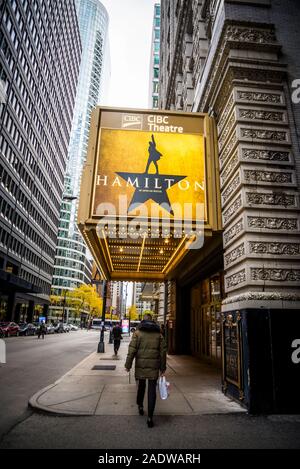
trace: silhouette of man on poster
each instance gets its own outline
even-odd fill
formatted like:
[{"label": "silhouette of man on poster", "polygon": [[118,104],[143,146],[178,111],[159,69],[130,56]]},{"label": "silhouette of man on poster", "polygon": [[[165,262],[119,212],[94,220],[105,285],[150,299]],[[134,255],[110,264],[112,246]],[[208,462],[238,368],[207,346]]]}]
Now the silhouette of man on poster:
[{"label": "silhouette of man on poster", "polygon": [[159,171],[157,162],[160,158],[163,155],[156,149],[156,145],[153,133],[152,136],[152,141],[149,142],[149,145],[148,149],[149,155],[147,164],[146,168],[145,173],[149,173],[149,168],[152,162],[155,166],[156,170],[156,174],[159,174]]}]

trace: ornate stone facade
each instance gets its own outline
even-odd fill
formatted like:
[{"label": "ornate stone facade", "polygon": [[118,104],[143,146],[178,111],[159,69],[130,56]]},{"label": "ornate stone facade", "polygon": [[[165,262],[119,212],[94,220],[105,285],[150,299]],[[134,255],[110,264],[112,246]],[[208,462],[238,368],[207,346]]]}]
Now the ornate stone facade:
[{"label": "ornate stone facade", "polygon": [[296,233],[299,232],[299,218],[291,218],[268,216],[261,216],[255,215],[257,216],[248,216],[247,218],[249,227],[261,230],[264,232],[268,232],[269,230],[276,233],[282,231],[292,232]]},{"label": "ornate stone facade", "polygon": [[[299,387],[295,386],[299,370],[291,365],[291,345],[299,323],[300,297],[300,228],[299,205],[300,179],[300,104],[292,101],[293,80],[300,77],[298,27],[300,20],[300,8],[295,0],[276,1],[268,0],[161,0],[162,27],[160,108],[207,113],[215,120],[216,147],[219,151],[217,169],[220,175],[220,195],[216,192],[222,215],[223,233],[213,233],[196,255],[191,265],[186,260],[183,281],[179,278],[176,308],[181,321],[176,332],[178,343],[183,344],[187,334],[187,350],[206,358],[216,339],[217,311],[222,311],[224,319],[222,331],[223,391],[244,402],[250,412],[286,412],[287,403],[291,412],[299,412]],[[214,282],[224,266],[224,289],[214,289]],[[191,328],[186,330],[188,304],[190,304]],[[228,323],[236,322],[236,335],[227,329]],[[222,306],[212,304],[215,291]],[[173,341],[176,320],[169,330]],[[208,331],[209,317],[211,318],[211,336]],[[233,336],[235,351],[229,344]],[[208,210],[215,201],[209,200]],[[213,139],[208,134],[208,145]]]},{"label": "ornate stone facade", "polygon": [[289,160],[289,152],[287,151],[272,150],[264,149],[260,149],[244,148],[243,151],[242,155],[242,159],[247,160],[271,161],[272,161],[276,163],[279,162],[288,162]]},{"label": "ornate stone facade", "polygon": [[[287,68],[279,55],[282,45],[278,38],[276,24],[269,23],[273,6],[262,7],[252,20],[250,6],[239,9],[227,0],[204,0],[178,1],[162,0],[162,25],[164,41],[169,37],[168,47],[162,47],[161,107],[175,109],[180,101],[180,109],[191,110],[191,105],[184,90],[178,102],[175,87],[175,77],[183,73],[183,68],[187,67],[192,75],[192,81],[188,83],[183,78],[181,85],[183,90],[192,84],[193,88],[192,112],[209,112],[215,118],[218,141],[223,233],[226,299],[223,304],[224,311],[229,310],[233,297],[238,308],[238,297],[245,304],[253,305],[253,295],[259,299],[263,288],[270,307],[281,297],[294,308],[300,306],[288,293],[291,286],[300,287],[299,270],[295,268],[299,260],[299,244],[295,240],[299,234],[299,192],[300,176],[296,171],[295,161],[299,156],[299,143],[292,124],[296,119],[291,113]],[[192,50],[186,58],[186,40],[192,41]],[[267,288],[281,289],[275,296]],[[263,258],[264,266],[260,266]]]}]

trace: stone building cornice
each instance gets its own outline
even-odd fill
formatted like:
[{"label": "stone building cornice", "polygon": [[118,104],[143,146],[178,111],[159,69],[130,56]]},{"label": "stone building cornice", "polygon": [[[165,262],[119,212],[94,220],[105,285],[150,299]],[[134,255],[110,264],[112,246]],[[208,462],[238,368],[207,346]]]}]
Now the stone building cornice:
[{"label": "stone building cornice", "polygon": [[[216,48],[218,52],[213,58],[210,68],[205,77],[204,76],[206,68],[204,65],[202,76],[198,81],[199,85],[195,95],[194,111],[202,111],[207,110],[212,100],[212,94],[216,93],[218,81],[222,78],[223,74],[220,75],[220,69],[224,68],[225,64],[228,60],[232,49],[246,50],[251,49],[252,51],[273,53],[277,55],[280,52],[281,48],[276,39],[274,26],[257,23],[249,25],[249,23],[238,22],[230,20],[226,20]],[[247,63],[253,67],[253,64],[261,66],[260,61],[254,58],[244,59],[237,59],[238,63]],[[269,63],[274,67],[284,67],[286,65],[273,61]],[[208,64],[209,53],[206,61]],[[265,69],[266,63],[263,64]]]}]

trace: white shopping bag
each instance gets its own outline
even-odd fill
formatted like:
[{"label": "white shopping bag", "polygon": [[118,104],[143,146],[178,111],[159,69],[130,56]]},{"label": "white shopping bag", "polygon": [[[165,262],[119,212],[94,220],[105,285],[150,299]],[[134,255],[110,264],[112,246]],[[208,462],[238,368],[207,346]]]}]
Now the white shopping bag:
[{"label": "white shopping bag", "polygon": [[168,398],[169,394],[169,382],[167,382],[165,376],[161,377],[160,376],[158,384],[159,388],[160,397],[162,400],[166,400]]}]

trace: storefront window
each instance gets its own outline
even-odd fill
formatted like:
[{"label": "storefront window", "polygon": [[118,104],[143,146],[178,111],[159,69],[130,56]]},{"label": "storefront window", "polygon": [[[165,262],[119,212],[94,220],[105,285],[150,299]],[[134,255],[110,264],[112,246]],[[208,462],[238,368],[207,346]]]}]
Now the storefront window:
[{"label": "storefront window", "polygon": [[210,278],[203,280],[193,287],[191,291],[191,348],[193,353],[197,356],[217,362],[221,362],[221,317],[222,283],[223,282],[222,275],[218,273]]},{"label": "storefront window", "polygon": [[215,276],[210,279],[211,297],[211,301],[214,302],[221,301],[221,284],[220,275],[216,275],[218,276]]},{"label": "storefront window", "polygon": [[208,304],[210,301],[210,290],[209,292],[210,285],[208,280],[204,280],[202,281],[201,296],[201,303],[204,304]]}]

